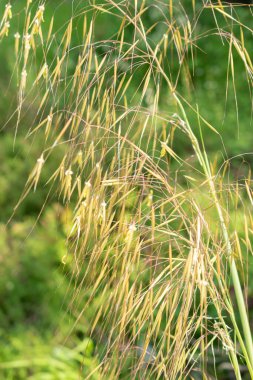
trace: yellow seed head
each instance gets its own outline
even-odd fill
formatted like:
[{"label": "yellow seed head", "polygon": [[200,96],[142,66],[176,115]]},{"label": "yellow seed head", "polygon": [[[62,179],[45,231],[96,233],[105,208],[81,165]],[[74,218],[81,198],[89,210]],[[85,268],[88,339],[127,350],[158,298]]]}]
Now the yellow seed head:
[{"label": "yellow seed head", "polygon": [[26,86],[27,73],[28,72],[24,69],[21,74],[21,81],[20,86],[22,92],[24,90]]},{"label": "yellow seed head", "polygon": [[2,30],[0,32],[0,38],[5,37],[3,36],[8,36],[9,32],[10,25],[9,21],[6,21],[3,26]]},{"label": "yellow seed head", "polygon": [[21,37],[19,33],[18,32],[14,34],[15,42],[15,53],[17,57],[19,50],[20,37]]},{"label": "yellow seed head", "polygon": [[45,20],[43,19],[45,8],[44,4],[42,5],[40,5],[36,14],[35,18],[38,19],[39,22],[43,22]]},{"label": "yellow seed head", "polygon": [[12,17],[12,8],[11,4],[6,4],[5,9],[6,7],[5,13],[6,11],[7,20],[8,18],[11,19]]}]

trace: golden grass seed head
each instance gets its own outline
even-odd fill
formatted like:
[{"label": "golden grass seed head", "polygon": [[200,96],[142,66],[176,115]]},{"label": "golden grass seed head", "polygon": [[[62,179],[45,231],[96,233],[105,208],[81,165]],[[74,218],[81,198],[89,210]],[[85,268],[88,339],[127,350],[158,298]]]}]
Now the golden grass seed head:
[{"label": "golden grass seed head", "polygon": [[43,155],[41,155],[41,157],[37,159],[37,162],[39,165],[43,165],[45,162]]},{"label": "golden grass seed head", "polygon": [[43,22],[44,20],[43,18],[45,9],[45,5],[43,4],[39,6],[37,12],[35,16],[35,21],[36,19],[40,22]]},{"label": "golden grass seed head", "polygon": [[16,56],[18,56],[19,50],[20,40],[21,36],[17,31],[14,35],[15,43],[15,52]]},{"label": "golden grass seed head", "polygon": [[6,21],[3,26],[2,30],[0,32],[0,38],[5,37],[3,36],[7,37],[9,33],[10,26],[10,22],[8,21]]},{"label": "golden grass seed head", "polygon": [[26,86],[27,77],[27,73],[26,69],[23,69],[21,73],[21,78],[20,87],[21,91],[24,91]]},{"label": "golden grass seed head", "polygon": [[72,176],[73,175],[73,171],[70,169],[69,169],[65,171],[65,176]]},{"label": "golden grass seed head", "polygon": [[13,18],[12,17],[12,5],[9,3],[5,5],[6,18],[9,19]]}]

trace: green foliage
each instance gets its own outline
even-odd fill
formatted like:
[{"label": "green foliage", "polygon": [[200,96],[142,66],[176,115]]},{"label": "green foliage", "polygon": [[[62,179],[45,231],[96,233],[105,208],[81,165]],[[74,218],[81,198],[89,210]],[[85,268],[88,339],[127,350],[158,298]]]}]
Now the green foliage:
[{"label": "green foliage", "polygon": [[[96,367],[98,363],[94,353],[94,344],[92,340],[83,336],[77,326],[68,341],[68,346],[63,345],[65,336],[71,328],[74,320],[67,307],[71,301],[67,295],[70,291],[68,278],[63,268],[62,259],[66,254],[65,237],[58,219],[60,211],[59,206],[55,205],[44,215],[36,227],[36,219],[27,216],[23,222],[13,222],[9,226],[1,225],[1,238],[0,245],[1,249],[0,290],[0,325],[1,353],[0,378],[21,380],[26,379],[76,379],[81,367],[84,376],[94,370],[93,380],[98,378]],[[47,225],[47,231],[43,226]]]}]

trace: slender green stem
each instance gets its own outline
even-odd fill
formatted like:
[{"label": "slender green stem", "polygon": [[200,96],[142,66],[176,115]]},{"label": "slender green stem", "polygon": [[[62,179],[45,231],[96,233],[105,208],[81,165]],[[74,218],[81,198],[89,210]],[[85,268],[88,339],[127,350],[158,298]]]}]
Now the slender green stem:
[{"label": "slender green stem", "polygon": [[252,337],[249,322],[245,304],[242,289],[241,287],[238,273],[234,259],[232,259],[230,267],[231,269],[231,274],[234,286],[239,311],[241,319],[242,326],[245,338],[245,343],[248,353],[249,358],[251,363],[251,366],[253,366],[253,348]]},{"label": "slender green stem", "polygon": [[183,106],[180,100],[174,92],[174,96],[181,111],[185,120],[188,133],[197,156],[200,163],[204,171],[209,183],[210,190],[216,206],[216,208],[220,222],[223,236],[226,245],[226,249],[229,260],[231,276],[234,288],[243,331],[247,353],[252,368],[253,366],[253,347],[252,336],[249,321],[242,289],[236,265],[234,258],[233,259],[232,249],[227,229],[223,215],[222,209],[218,200],[214,182],[212,178],[209,161],[206,154],[201,151],[198,141],[191,128],[189,123]]},{"label": "slender green stem", "polygon": [[209,180],[209,184],[219,217],[221,225],[223,236],[226,244],[226,248],[229,259],[231,276],[235,292],[239,312],[245,340],[245,345],[247,349],[249,359],[252,367],[253,365],[253,347],[252,336],[247,312],[242,289],[237,269],[235,261],[233,256],[232,249],[227,229],[223,216],[222,210],[218,200],[214,183],[210,175]]}]

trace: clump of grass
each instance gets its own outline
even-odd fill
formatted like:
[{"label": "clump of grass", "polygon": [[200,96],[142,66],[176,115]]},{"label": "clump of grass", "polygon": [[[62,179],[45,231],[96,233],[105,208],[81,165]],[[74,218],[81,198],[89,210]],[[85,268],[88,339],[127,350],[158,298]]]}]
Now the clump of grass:
[{"label": "clump of grass", "polygon": [[[62,259],[71,261],[72,275],[76,288],[70,307],[79,323],[97,295],[101,292],[101,301],[97,305],[90,332],[101,346],[99,370],[102,378],[115,379],[122,377],[180,379],[193,378],[199,370],[205,379],[209,376],[209,357],[220,344],[231,363],[236,379],[242,379],[241,359],[253,379],[253,349],[243,282],[239,277],[239,268],[246,274],[243,251],[252,252],[249,236],[252,230],[252,219],[247,205],[252,201],[250,172],[244,182],[226,182],[226,165],[223,172],[219,171],[209,157],[202,134],[203,127],[220,137],[218,130],[201,116],[201,110],[185,96],[183,82],[191,92],[191,74],[200,37],[197,30],[198,20],[203,11],[212,13],[216,24],[215,33],[228,48],[228,64],[235,92],[234,54],[238,54],[244,65],[248,82],[252,86],[252,64],[243,36],[251,27],[242,23],[234,8],[208,2],[196,8],[195,2],[185,8],[171,0],[168,4],[164,2],[135,1],[131,3],[109,0],[82,6],[76,3],[76,10],[61,30],[54,30],[54,18],[50,22],[47,30],[43,26],[46,15],[46,4],[27,2],[22,19],[23,29],[15,32],[14,44],[18,62],[19,89],[17,96],[17,134],[22,126],[22,115],[26,112],[33,112],[35,121],[27,133],[27,138],[42,138],[42,149],[19,202],[40,185],[40,175],[45,165],[61,152],[61,161],[47,182],[71,214],[68,237],[68,256]],[[96,33],[97,22],[107,14],[116,22],[117,30],[115,34],[100,41]],[[244,207],[244,230],[241,237],[230,221],[228,198],[235,214],[240,207]],[[192,158],[177,154],[177,136],[183,136],[191,148]],[[1,24],[0,36],[7,37],[6,24],[12,21],[8,3]],[[146,25],[146,15],[155,10],[159,13],[159,21]],[[230,290],[230,278],[235,291],[237,306],[233,301]],[[71,43],[75,32],[81,40],[77,47]],[[156,28],[155,42],[149,37]],[[83,299],[82,312],[76,313]],[[234,29],[236,25],[240,35]]]}]

